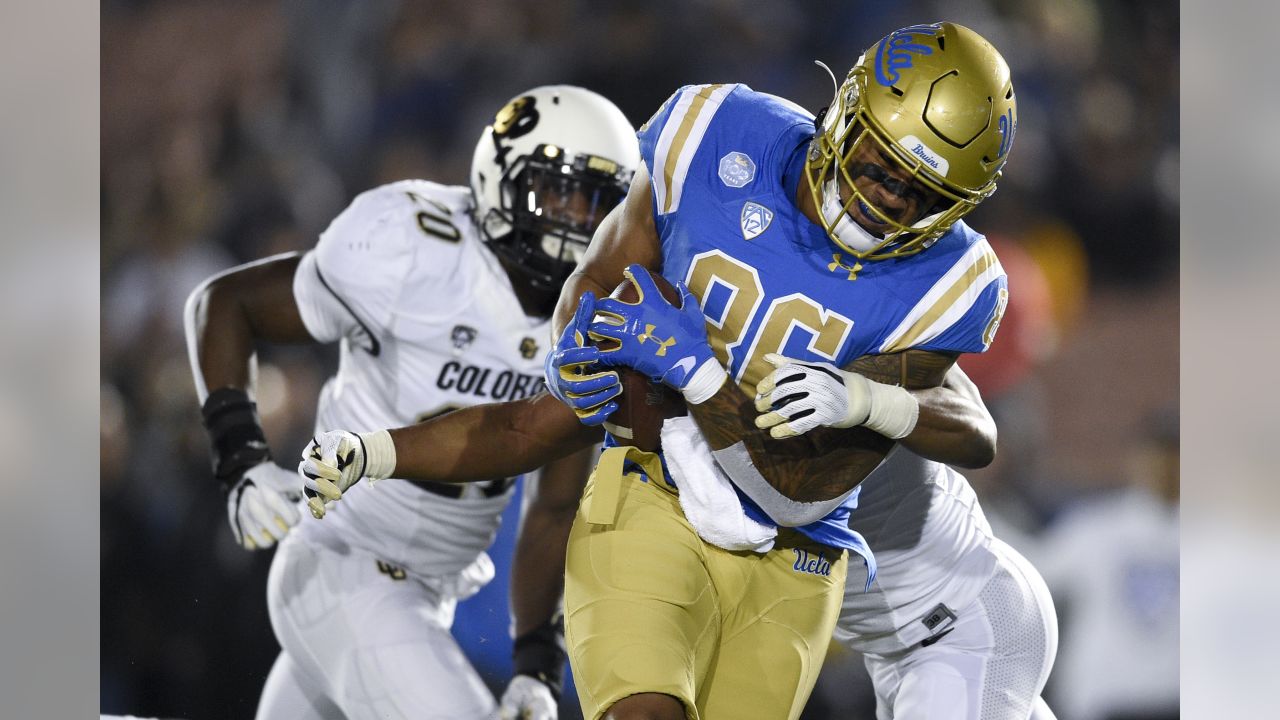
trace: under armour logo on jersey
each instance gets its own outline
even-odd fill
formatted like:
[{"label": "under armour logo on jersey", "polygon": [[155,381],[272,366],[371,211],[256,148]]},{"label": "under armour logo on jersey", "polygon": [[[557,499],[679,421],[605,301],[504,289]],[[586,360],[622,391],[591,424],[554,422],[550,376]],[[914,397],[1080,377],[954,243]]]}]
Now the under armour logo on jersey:
[{"label": "under armour logo on jersey", "polygon": [[519,350],[523,358],[528,359],[534,358],[538,352],[538,346],[534,338],[526,337],[521,342],[519,346]]},{"label": "under armour logo on jersey", "polygon": [[745,240],[751,240],[758,236],[768,228],[774,216],[773,211],[761,205],[749,201],[743,206],[740,218],[741,227]]},{"label": "under armour logo on jersey", "polygon": [[451,336],[451,340],[453,345],[456,350],[464,350],[473,343],[477,335],[477,330],[473,328],[463,325],[457,325],[452,329]]},{"label": "under armour logo on jersey", "polygon": [[853,265],[847,265],[842,262],[842,255],[839,253],[833,253],[833,262],[828,264],[828,270],[834,272],[840,269],[848,272],[847,280],[853,281],[857,279],[857,274],[863,267],[860,263],[855,260]]},{"label": "under armour logo on jersey", "polygon": [[755,164],[748,156],[743,153],[735,151],[727,154],[720,160],[718,172],[720,178],[728,187],[741,188],[753,180],[756,170]]},{"label": "under armour logo on jersey", "polygon": [[642,344],[648,340],[652,340],[658,343],[659,347],[654,353],[658,356],[665,356],[668,348],[677,343],[674,336],[666,340],[659,338],[653,334],[656,326],[652,324],[646,324],[645,331],[636,338]]}]

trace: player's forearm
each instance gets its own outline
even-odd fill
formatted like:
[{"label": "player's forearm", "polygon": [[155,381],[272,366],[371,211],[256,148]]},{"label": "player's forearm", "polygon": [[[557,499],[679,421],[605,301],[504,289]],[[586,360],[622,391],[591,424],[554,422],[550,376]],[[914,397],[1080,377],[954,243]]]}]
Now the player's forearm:
[{"label": "player's forearm", "polygon": [[568,534],[576,511],[575,507],[550,511],[533,507],[524,519],[515,549],[511,574],[511,608],[517,637],[551,620],[558,610],[563,592],[565,559]]},{"label": "player's forearm", "polygon": [[749,456],[751,463],[768,484],[784,496],[802,503],[829,499],[847,492],[876,468],[892,446],[892,442],[875,433],[859,428],[844,430],[821,430],[783,441],[771,438],[766,430],[759,430],[754,424],[755,404],[731,381],[725,383],[711,399],[690,407],[690,413],[713,451],[725,450],[741,442]]},{"label": "player's forearm", "polygon": [[308,342],[312,340],[301,320],[292,291],[292,279],[300,259],[296,252],[266,259],[238,267],[210,278],[192,292],[184,308],[184,322],[190,360],[199,396],[202,402],[209,391],[227,387],[248,391],[252,374],[251,365],[257,341],[284,342]]},{"label": "player's forearm", "polygon": [[584,292],[591,291],[598,297],[606,296],[611,292],[612,288],[606,288],[604,284],[586,273],[582,268],[570,275],[563,287],[552,320],[552,338],[559,337],[574,314],[579,299]]},{"label": "player's forearm", "polygon": [[921,351],[909,351],[903,353],[864,356],[853,362],[848,369],[877,382],[907,388],[915,398],[918,408],[917,420],[911,432],[898,440],[909,450],[928,459],[967,468],[984,467],[994,459],[996,434],[995,424],[983,403],[976,387],[955,363],[956,355]]},{"label": "player's forearm", "polygon": [[898,441],[913,452],[928,459],[964,468],[979,468],[987,466],[994,460],[996,449],[996,426],[989,413],[966,398],[943,387],[913,391],[919,403],[919,418],[913,432]]},{"label": "player's forearm", "polygon": [[524,489],[527,507],[516,543],[512,575],[511,604],[517,638],[551,621],[558,610],[563,590],[565,555],[568,538],[582,492],[597,456],[596,448],[589,447],[546,465],[535,482],[526,482]]},{"label": "player's forearm", "polygon": [[254,344],[250,323],[232,294],[216,279],[199,287],[188,298],[185,314],[185,326],[190,360],[201,403],[210,389],[228,387],[249,390]]},{"label": "player's forearm", "polygon": [[455,483],[490,480],[496,477],[509,477],[531,471],[591,444],[600,433],[599,429],[582,426],[570,410],[545,394],[524,400],[480,405],[461,409],[419,424],[389,431],[395,448],[394,476],[403,479]]}]

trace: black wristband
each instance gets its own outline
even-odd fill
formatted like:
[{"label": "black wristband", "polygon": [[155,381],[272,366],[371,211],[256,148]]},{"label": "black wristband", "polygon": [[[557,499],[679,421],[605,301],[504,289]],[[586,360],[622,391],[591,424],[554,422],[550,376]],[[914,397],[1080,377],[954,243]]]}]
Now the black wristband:
[{"label": "black wristband", "polygon": [[547,685],[558,704],[561,698],[565,663],[567,659],[567,653],[565,649],[563,616],[558,614],[553,619],[515,639],[513,649],[514,672],[518,675],[526,675],[534,678]]},{"label": "black wristband", "polygon": [[213,468],[215,476],[227,490],[247,469],[271,458],[255,403],[250,400],[246,392],[237,388],[225,387],[211,392],[202,407],[203,424],[211,439]]}]

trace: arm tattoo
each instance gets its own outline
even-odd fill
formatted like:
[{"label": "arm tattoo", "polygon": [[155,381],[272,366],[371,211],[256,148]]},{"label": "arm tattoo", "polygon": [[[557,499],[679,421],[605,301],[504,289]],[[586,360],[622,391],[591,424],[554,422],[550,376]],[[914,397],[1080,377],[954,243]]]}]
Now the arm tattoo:
[{"label": "arm tattoo", "polygon": [[753,403],[735,384],[728,381],[714,397],[699,405],[690,406],[690,412],[713,450],[723,449],[741,441],[747,449],[754,464],[764,478],[779,492],[796,501],[809,502],[833,498],[851,489],[875,469],[893,445],[893,441],[865,428],[853,428],[845,430],[819,429],[798,437],[781,440],[771,438],[766,430],[758,430],[753,423],[756,413]]},{"label": "arm tattoo", "polygon": [[845,368],[877,382],[900,386],[908,390],[934,387],[941,385],[947,372],[956,361],[958,354],[916,350],[908,350],[902,352],[880,355],[866,355],[856,359]]},{"label": "arm tattoo", "polygon": [[[894,445],[893,441],[865,427],[843,429],[819,428],[797,437],[778,440],[753,425],[756,414],[752,400],[732,383],[726,383],[716,395],[700,405],[690,407],[690,412],[713,450],[719,450],[742,441],[761,475],[777,490],[793,500],[808,502],[836,497],[859,483],[877,467]],[[909,350],[900,353],[862,356],[846,368],[879,382],[915,389],[939,386],[956,360],[957,355],[926,351]]]}]

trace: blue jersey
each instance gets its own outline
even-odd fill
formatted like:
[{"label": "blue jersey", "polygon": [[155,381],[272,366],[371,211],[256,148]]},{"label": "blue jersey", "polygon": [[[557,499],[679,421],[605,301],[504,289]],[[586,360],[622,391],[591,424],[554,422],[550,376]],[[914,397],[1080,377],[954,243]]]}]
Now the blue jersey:
[{"label": "blue jersey", "polygon": [[[683,280],[700,302],[707,319],[710,343],[734,380],[748,393],[774,368],[763,359],[769,353],[845,366],[860,356],[914,349],[954,352],[982,352],[990,344],[1007,300],[1006,277],[986,239],[959,221],[927,250],[913,256],[860,263],[833,243],[823,228],[806,218],[796,204],[806,151],[815,131],[812,115],[788,101],[737,84],[688,86],[676,92],[638,132],[643,160],[650,171],[656,227],[661,241],[664,276],[670,281]],[[815,540],[863,553],[866,543],[846,525],[858,497],[856,491],[845,505],[817,523],[798,529]],[[747,513],[760,520],[764,515],[744,497]]]}]

